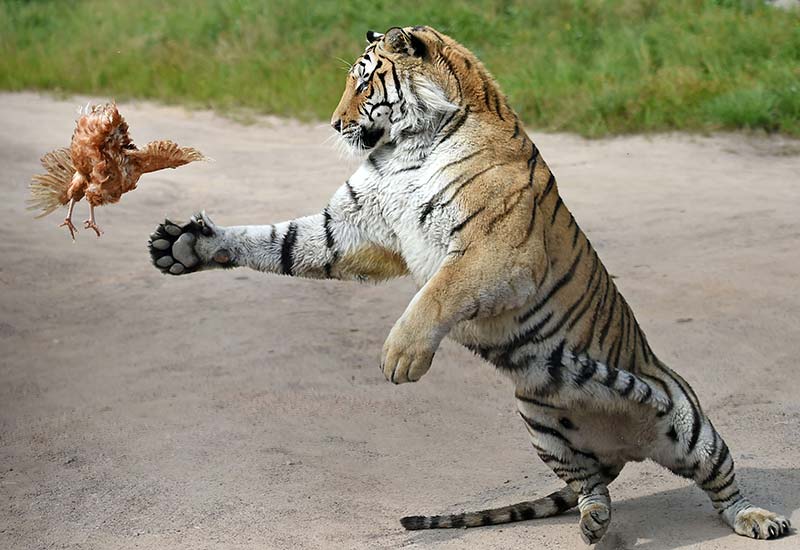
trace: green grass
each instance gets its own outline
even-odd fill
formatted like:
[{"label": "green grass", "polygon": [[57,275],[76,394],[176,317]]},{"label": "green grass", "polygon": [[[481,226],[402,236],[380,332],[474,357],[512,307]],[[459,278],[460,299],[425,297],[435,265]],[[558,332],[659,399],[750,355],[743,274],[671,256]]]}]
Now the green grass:
[{"label": "green grass", "polygon": [[619,0],[615,1],[584,0],[404,2],[377,0],[340,2],[231,0],[163,1],[30,1],[0,0],[0,90],[43,89],[114,97],[120,101],[130,98],[147,98],[228,112],[244,109],[299,117],[327,119],[338,101],[345,77],[343,60],[352,61],[363,49],[366,29],[384,30],[393,25],[429,24],[459,40],[476,53],[497,78],[527,125],[542,129],[564,130],[592,136],[644,131],[682,130],[757,129],[800,136],[800,14],[764,7],[760,1]]}]

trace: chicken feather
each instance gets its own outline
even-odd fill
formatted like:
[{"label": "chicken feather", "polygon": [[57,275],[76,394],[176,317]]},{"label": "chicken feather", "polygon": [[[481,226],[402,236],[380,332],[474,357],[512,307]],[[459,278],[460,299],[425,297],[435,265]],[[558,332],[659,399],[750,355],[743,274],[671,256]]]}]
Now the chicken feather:
[{"label": "chicken feather", "polygon": [[60,206],[69,204],[69,214],[62,225],[67,226],[74,240],[75,228],[71,221],[72,209],[75,203],[85,198],[90,207],[90,218],[85,223],[85,227],[93,229],[100,235],[100,231],[94,220],[94,207],[105,204],[118,202],[123,194],[136,188],[138,181],[143,174],[166,168],[173,168],[206,158],[198,150],[188,147],[181,147],[169,140],[162,140],[149,143],[142,149],[137,148],[130,137],[127,123],[119,112],[114,102],[103,105],[88,105],[79,110],[79,116],[69,149],[63,148],[46,153],[40,161],[48,173],[33,176],[30,187],[29,209],[42,209],[37,218],[52,213]]}]

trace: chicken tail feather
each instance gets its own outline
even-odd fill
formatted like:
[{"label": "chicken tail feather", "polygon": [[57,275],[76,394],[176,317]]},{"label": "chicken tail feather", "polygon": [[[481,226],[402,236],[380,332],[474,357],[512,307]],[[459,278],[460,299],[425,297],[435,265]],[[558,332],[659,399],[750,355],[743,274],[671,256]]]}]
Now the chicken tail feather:
[{"label": "chicken tail feather", "polygon": [[33,176],[29,185],[30,195],[28,202],[28,210],[42,210],[42,212],[34,217],[40,218],[51,213],[61,206],[67,204],[68,200],[67,193],[75,171],[68,147],[47,152],[41,159],[42,166],[46,169],[48,173]]},{"label": "chicken tail feather", "polygon": [[128,152],[130,156],[138,159],[143,173],[151,172],[167,168],[176,168],[195,161],[208,160],[200,151],[190,147],[181,147],[169,140],[161,140],[148,143],[141,149]]}]

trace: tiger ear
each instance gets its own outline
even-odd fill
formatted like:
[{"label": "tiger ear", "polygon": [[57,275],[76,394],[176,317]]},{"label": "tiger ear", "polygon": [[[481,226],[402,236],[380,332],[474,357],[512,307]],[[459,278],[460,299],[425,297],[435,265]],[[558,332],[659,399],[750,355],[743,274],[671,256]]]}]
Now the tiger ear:
[{"label": "tiger ear", "polygon": [[423,41],[418,37],[412,33],[408,33],[400,27],[393,27],[387,31],[384,37],[384,46],[387,51],[394,53],[403,53],[421,58],[425,57],[427,49]]},{"label": "tiger ear", "polygon": [[368,42],[369,43],[373,43],[381,39],[384,35],[371,30],[368,30],[366,34],[366,38]]}]

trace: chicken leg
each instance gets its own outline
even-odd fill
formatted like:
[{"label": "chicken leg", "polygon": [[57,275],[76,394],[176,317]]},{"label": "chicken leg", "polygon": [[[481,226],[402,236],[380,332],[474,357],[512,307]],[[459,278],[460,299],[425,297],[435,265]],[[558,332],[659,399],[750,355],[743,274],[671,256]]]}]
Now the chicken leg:
[{"label": "chicken leg", "polygon": [[94,206],[90,204],[90,214],[89,219],[84,221],[84,227],[87,229],[93,229],[98,237],[101,237],[102,232],[95,222],[94,210]]},{"label": "chicken leg", "polygon": [[63,223],[58,226],[62,227],[66,226],[70,232],[73,242],[75,239],[75,231],[77,230],[72,221],[72,217],[75,203],[75,199],[71,199],[69,203],[67,217],[65,218]]}]

